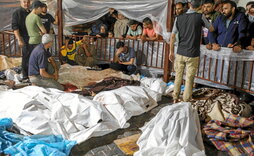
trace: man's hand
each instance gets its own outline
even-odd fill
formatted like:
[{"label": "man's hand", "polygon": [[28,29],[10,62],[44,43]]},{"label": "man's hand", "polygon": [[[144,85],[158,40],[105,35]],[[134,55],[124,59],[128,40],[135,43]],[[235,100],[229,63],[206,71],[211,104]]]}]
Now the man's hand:
[{"label": "man's hand", "polygon": [[146,42],[146,36],[143,35],[141,38],[142,42]]},{"label": "man's hand", "polygon": [[24,45],[25,45],[23,40],[21,38],[19,41],[18,39],[18,44],[20,48],[24,47]]},{"label": "man's hand", "polygon": [[221,48],[219,44],[214,43],[213,45],[212,43],[212,49],[215,51],[219,51]]},{"label": "man's hand", "polygon": [[249,46],[245,48],[248,50],[254,50],[254,47],[253,46]]},{"label": "man's hand", "polygon": [[59,77],[58,74],[58,72],[54,72],[53,77],[54,75],[54,80],[56,80],[57,81]]},{"label": "man's hand", "polygon": [[100,38],[102,36],[98,34],[95,36]]},{"label": "man's hand", "polygon": [[122,52],[119,48],[116,52],[116,55],[118,55],[122,53]]},{"label": "man's hand", "polygon": [[233,48],[234,46],[234,44],[228,44],[227,48],[228,47],[229,48]]},{"label": "man's hand", "polygon": [[174,60],[174,53],[170,53],[169,55],[169,59],[172,63]]},{"label": "man's hand", "polygon": [[86,48],[87,50],[88,46],[87,44],[83,44],[82,46],[85,50]]},{"label": "man's hand", "polygon": [[240,45],[237,45],[233,47],[233,52],[238,53],[240,53],[242,49]]},{"label": "man's hand", "polygon": [[39,33],[42,37],[44,34],[44,33],[40,31]]},{"label": "man's hand", "polygon": [[251,45],[254,46],[254,37],[251,42]]},{"label": "man's hand", "polygon": [[208,50],[212,50],[212,44],[210,43],[206,45],[206,47]]}]

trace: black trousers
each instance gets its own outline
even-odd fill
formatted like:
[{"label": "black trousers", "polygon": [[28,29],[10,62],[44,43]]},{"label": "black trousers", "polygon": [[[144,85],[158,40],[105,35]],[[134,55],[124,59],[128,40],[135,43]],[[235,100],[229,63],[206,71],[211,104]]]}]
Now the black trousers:
[{"label": "black trousers", "polygon": [[115,63],[111,63],[110,66],[110,68],[116,70],[121,71],[126,74],[130,74],[128,75],[134,74],[136,70],[136,66],[134,65],[126,65]]},{"label": "black trousers", "polygon": [[24,46],[23,48],[22,46],[22,71],[23,77],[24,79],[28,78],[28,72],[29,60],[32,50],[38,45],[36,44],[28,44],[28,41],[27,41]]}]

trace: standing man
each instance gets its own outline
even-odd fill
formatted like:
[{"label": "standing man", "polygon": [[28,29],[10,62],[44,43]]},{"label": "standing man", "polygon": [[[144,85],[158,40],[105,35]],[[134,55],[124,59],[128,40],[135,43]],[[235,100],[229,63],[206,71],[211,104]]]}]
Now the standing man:
[{"label": "standing man", "polygon": [[[210,23],[213,23],[215,20],[220,14],[220,12],[218,12],[214,11],[214,0],[205,0],[203,3],[202,11],[205,16]],[[205,45],[209,43],[208,35],[210,35],[209,30],[207,28],[203,28],[203,36],[202,43]]]},{"label": "standing man", "polygon": [[[46,50],[51,47],[53,43],[53,38],[50,34],[46,34],[42,36],[42,43],[35,47],[31,54],[29,61],[29,78],[32,84],[33,85],[42,87],[47,88],[55,88],[60,90],[64,90],[63,86],[57,82],[58,76],[58,68],[54,60],[51,56],[51,54]],[[53,70],[53,73],[49,73],[52,72]],[[53,68],[53,69],[50,68],[54,67]]]},{"label": "standing man", "polygon": [[41,19],[38,15],[42,13],[42,11],[43,3],[39,1],[34,1],[32,4],[32,10],[30,14],[26,17],[26,26],[29,37],[29,48],[30,54],[32,51],[36,46],[37,45],[41,43],[41,41],[42,35],[46,33],[46,31],[42,23]]},{"label": "standing man", "polygon": [[55,18],[53,18],[53,16],[51,14],[47,13],[47,5],[45,4],[43,4],[42,11],[41,15],[40,13],[39,15],[46,30],[47,34],[52,34],[53,32],[51,25],[52,24],[56,25],[58,24],[58,20],[57,11],[55,14]]},{"label": "standing man", "polygon": [[29,42],[28,44],[29,38],[25,24],[25,20],[27,16],[30,12],[29,8],[30,4],[30,0],[20,0],[20,3],[21,7],[16,10],[12,15],[12,28],[14,31],[15,37],[17,38],[19,47],[22,48],[22,71],[23,79],[28,79],[28,71],[29,53],[29,47],[28,49]]},{"label": "standing man", "polygon": [[177,4],[176,2],[175,9],[175,15],[177,16],[184,13],[184,4],[182,2],[178,2]]},{"label": "standing man", "polygon": [[208,27],[210,31],[214,31],[212,26],[205,17],[205,16],[196,12],[200,5],[200,0],[193,0],[190,3],[190,8],[187,12],[183,14],[178,16],[175,20],[174,26],[172,32],[170,42],[170,50],[169,59],[172,63],[174,60],[174,47],[175,37],[178,32],[179,34],[179,41],[175,63],[175,71],[176,71],[174,91],[173,95],[174,103],[180,102],[179,101],[180,87],[182,82],[184,70],[186,66],[186,75],[185,88],[183,96],[183,101],[187,102],[191,101],[192,95],[192,90],[194,81],[194,77],[198,68],[200,52],[200,46],[201,34],[202,26]]}]

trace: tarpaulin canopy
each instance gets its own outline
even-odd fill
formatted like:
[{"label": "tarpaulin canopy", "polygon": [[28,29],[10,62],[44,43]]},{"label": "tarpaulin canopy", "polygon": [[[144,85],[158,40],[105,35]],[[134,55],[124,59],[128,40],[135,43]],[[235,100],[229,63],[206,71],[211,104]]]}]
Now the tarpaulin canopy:
[{"label": "tarpaulin canopy", "polygon": [[[137,20],[141,22],[145,17],[150,17],[154,21],[158,22],[159,26],[161,27],[161,32],[157,32],[163,36],[164,40],[169,41],[169,35],[166,29],[168,0],[144,0],[146,1],[140,0],[81,0],[63,0],[63,4],[64,18],[65,21],[64,26],[66,27],[89,22],[98,19],[104,15],[108,12],[108,8],[114,8],[120,12],[128,18]],[[19,5],[19,2],[15,0],[0,0],[0,14],[5,16],[0,16],[0,31],[7,30],[11,30],[11,20],[12,14]],[[57,8],[57,0],[46,0],[50,14],[54,15]],[[248,0],[242,0],[238,4],[244,7]],[[176,0],[175,2],[181,1],[186,2],[189,0]]]},{"label": "tarpaulin canopy", "polygon": [[[146,17],[150,17],[153,21],[159,25],[160,29],[155,31],[164,37],[164,39],[168,41],[169,39],[169,33],[167,33],[166,23],[167,21],[168,0],[138,0],[105,0],[101,1],[95,0],[63,0],[64,22],[64,26],[66,27],[85,23],[93,21],[98,19],[107,13],[109,8],[113,8],[123,14],[127,18],[136,20],[140,22]],[[47,0],[50,12],[55,13],[57,0],[51,1],[53,0]]]}]

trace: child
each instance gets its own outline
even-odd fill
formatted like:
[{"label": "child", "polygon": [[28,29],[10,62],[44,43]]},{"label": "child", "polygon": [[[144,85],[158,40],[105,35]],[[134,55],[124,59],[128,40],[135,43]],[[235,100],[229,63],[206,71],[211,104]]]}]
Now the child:
[{"label": "child", "polygon": [[142,27],[138,25],[140,23],[134,20],[132,20],[128,23],[129,25],[129,27],[126,38],[131,39],[135,39],[133,40],[139,39],[141,38],[142,32]]}]

